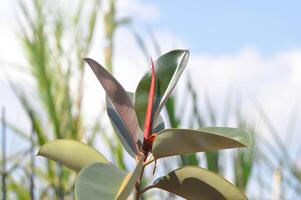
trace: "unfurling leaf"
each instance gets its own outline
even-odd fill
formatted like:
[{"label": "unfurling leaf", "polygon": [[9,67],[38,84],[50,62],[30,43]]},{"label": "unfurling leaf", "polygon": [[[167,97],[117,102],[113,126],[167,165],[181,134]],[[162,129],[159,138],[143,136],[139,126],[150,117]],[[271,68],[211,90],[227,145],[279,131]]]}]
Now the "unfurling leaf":
[{"label": "unfurling leaf", "polygon": [[159,158],[176,155],[186,154],[207,151],[215,151],[223,149],[235,148],[242,147],[251,147],[251,138],[249,134],[243,130],[238,128],[216,127],[208,127],[196,130],[186,129],[167,129],[163,130],[158,134],[153,143],[152,152],[154,157],[158,159]]},{"label": "unfurling leaf", "polygon": [[128,173],[118,168],[111,164],[94,163],[88,166],[81,170],[77,178],[75,188],[75,194],[77,200],[100,200],[98,199],[107,200],[125,200],[130,194],[133,189],[138,178],[141,173],[143,166],[143,162],[144,158],[142,156],[133,173]]},{"label": "unfurling leaf", "polygon": [[154,183],[154,187],[162,189],[180,196],[186,199],[191,200],[198,200],[202,199],[207,200],[247,200],[247,197],[234,185],[218,175],[208,170],[199,167],[189,166],[174,170],[167,175],[157,179]]},{"label": "unfurling leaf", "polygon": [[79,171],[84,167],[92,163],[98,162],[101,163],[108,163],[108,160],[99,152],[95,149],[83,143],[73,140],[64,139],[60,139],[45,144],[41,147],[38,153],[38,155],[45,157],[46,157],[52,160],[60,163],[67,167],[76,171]]},{"label": "unfurling leaf", "polygon": [[106,92],[106,93],[112,104],[115,108],[122,121],[130,134],[129,136],[132,140],[132,142],[135,146],[134,153],[138,155],[139,148],[137,144],[138,140],[139,128],[138,122],[134,107],[131,101],[126,92],[119,82],[108,72],[102,66],[92,59],[86,58],[85,60],[90,66],[93,71]]}]

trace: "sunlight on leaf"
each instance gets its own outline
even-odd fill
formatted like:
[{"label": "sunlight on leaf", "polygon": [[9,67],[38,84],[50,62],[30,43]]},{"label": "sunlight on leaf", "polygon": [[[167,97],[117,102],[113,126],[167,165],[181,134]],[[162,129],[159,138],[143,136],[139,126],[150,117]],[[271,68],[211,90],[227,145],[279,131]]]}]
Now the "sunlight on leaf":
[{"label": "sunlight on leaf", "polygon": [[210,171],[199,167],[190,166],[177,169],[171,172],[167,175],[159,178],[154,182],[154,186],[156,187],[178,195],[186,199],[193,200],[207,199],[208,200],[225,200],[229,199],[234,200],[247,200],[247,197],[235,186],[229,182],[225,179]]},{"label": "sunlight on leaf", "polygon": [[153,145],[152,152],[155,158],[159,158],[176,155],[186,154],[198,152],[209,151],[216,151],[221,149],[225,149],[243,147],[251,147],[251,138],[249,134],[243,130],[238,128],[216,127],[209,127],[207,128],[202,128],[197,130],[187,129],[166,129],[161,131],[155,139]]},{"label": "sunlight on leaf", "polygon": [[71,169],[76,170],[74,171],[79,171],[84,167],[92,163],[98,162],[103,163],[108,163],[108,160],[99,152],[95,149],[83,143],[74,140],[60,139],[61,140],[57,140],[47,143],[41,147],[38,153],[38,155],[49,158],[50,159],[60,163]]}]

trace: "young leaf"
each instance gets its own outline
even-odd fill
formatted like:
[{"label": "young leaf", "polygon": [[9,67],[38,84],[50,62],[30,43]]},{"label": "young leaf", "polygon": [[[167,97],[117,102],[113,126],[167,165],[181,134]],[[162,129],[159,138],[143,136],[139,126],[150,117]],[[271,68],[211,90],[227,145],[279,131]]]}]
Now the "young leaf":
[{"label": "young leaf", "polygon": [[[166,102],[169,96],[179,79],[186,65],[188,60],[189,54],[188,50],[174,50],[165,54],[158,58],[158,59],[155,63],[155,69],[156,77],[154,105],[152,115],[152,121],[155,121]],[[145,114],[147,109],[148,97],[151,80],[151,70],[149,70],[140,81],[136,89],[134,102],[137,115],[140,127],[144,127],[145,121]]]},{"label": "young leaf", "polygon": [[50,159],[58,162],[66,166],[67,167],[76,171],[79,171],[84,167],[92,163],[98,162],[103,163],[108,163],[108,160],[99,152],[93,148],[83,143],[74,140],[60,139],[47,143],[41,147],[38,153],[38,155],[49,158]]},{"label": "young leaf", "polygon": [[207,151],[214,151],[222,149],[234,148],[243,147],[251,147],[251,138],[249,134],[243,130],[238,128],[216,127],[209,127],[196,130],[186,129],[166,129],[161,131],[155,139],[153,143],[152,152],[154,157],[158,159],[159,158],[176,155]]},{"label": "young leaf", "polygon": [[101,84],[105,90],[108,97],[114,106],[119,115],[128,131],[130,134],[130,138],[132,138],[132,143],[136,144],[135,145],[135,153],[137,153],[139,148],[138,148],[137,144],[139,131],[138,128],[139,127],[137,118],[132,102],[128,96],[126,92],[119,82],[108,72],[102,66],[92,59],[86,58],[85,60],[90,66],[93,71]]},{"label": "young leaf", "polygon": [[154,186],[156,187],[178,195],[186,199],[192,200],[207,199],[212,199],[225,200],[229,199],[234,200],[247,200],[247,197],[235,186],[229,182],[225,179],[210,171],[199,167],[188,166],[188,167],[179,168],[169,173],[169,174],[158,179],[154,182]]},{"label": "young leaf", "polygon": [[143,166],[143,162],[144,158],[142,156],[133,173],[128,173],[118,168],[111,164],[94,163],[84,168],[79,174],[76,181],[75,190],[76,199],[81,200],[87,200],[85,199],[94,200],[100,200],[98,199],[107,200],[114,200],[112,199],[120,200],[124,200],[128,197],[135,186],[135,184],[141,173]]}]

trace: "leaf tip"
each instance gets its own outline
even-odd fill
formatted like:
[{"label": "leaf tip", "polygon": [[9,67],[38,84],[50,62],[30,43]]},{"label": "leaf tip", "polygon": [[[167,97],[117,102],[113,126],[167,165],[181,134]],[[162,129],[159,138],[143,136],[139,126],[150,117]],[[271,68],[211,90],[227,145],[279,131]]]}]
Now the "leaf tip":
[{"label": "leaf tip", "polygon": [[45,145],[48,145],[46,144],[45,144],[41,146],[38,151],[36,155],[36,156],[40,156],[45,157],[46,153],[45,155]]},{"label": "leaf tip", "polygon": [[36,154],[36,156],[43,156],[41,154],[41,150],[40,148]]},{"label": "leaf tip", "polygon": [[84,61],[88,62],[88,61],[93,59],[89,58],[83,58]]}]

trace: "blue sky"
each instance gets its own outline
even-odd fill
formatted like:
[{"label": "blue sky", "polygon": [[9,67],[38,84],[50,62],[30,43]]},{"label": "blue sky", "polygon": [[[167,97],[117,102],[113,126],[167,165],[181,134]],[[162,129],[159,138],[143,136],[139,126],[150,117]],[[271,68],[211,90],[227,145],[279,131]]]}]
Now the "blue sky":
[{"label": "blue sky", "polygon": [[171,30],[175,34],[184,39],[188,44],[191,50],[195,51],[215,54],[230,53],[236,52],[243,47],[252,47],[257,49],[264,54],[269,54],[289,49],[301,47],[301,28],[300,24],[301,20],[301,15],[300,11],[301,5],[301,1],[296,0],[292,1],[267,0],[237,1],[232,0],[228,1],[220,1],[216,0],[206,1],[182,1],[178,0],[170,1],[162,1],[158,0],[152,1],[148,0],[148,2],[155,2],[160,10],[160,20],[156,20],[155,27]]}]

